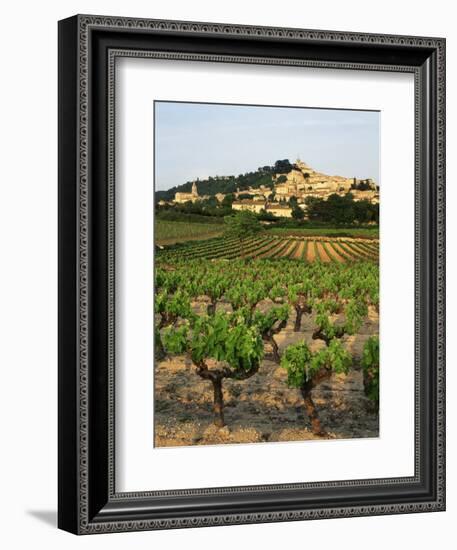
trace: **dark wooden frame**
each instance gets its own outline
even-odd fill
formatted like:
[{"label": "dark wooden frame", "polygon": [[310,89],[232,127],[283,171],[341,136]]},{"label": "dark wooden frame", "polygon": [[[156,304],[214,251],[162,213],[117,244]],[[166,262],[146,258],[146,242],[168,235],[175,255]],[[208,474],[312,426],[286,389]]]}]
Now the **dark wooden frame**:
[{"label": "dark wooden frame", "polygon": [[[78,534],[262,522],[445,510],[444,343],[444,313],[445,39],[366,34],[77,15],[59,22],[59,507],[58,527]],[[113,478],[114,461],[113,344],[114,287],[113,254],[113,143],[114,139],[113,100],[114,63],[116,55],[247,63],[259,63],[371,70],[407,71],[415,74],[416,164],[416,400],[416,472],[412,478],[377,479],[211,489],[116,493]]]}]

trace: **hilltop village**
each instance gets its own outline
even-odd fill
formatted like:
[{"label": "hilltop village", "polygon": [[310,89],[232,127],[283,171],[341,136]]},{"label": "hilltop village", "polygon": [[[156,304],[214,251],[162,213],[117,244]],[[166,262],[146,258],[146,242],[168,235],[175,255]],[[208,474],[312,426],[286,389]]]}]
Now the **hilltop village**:
[{"label": "hilltop village", "polygon": [[[350,193],[355,201],[363,200],[373,204],[379,204],[379,186],[371,179],[362,180],[353,177],[333,176],[327,175],[317,171],[298,158],[288,169],[285,173],[271,173],[271,185],[261,185],[242,189],[238,188],[230,193],[216,193],[212,195],[199,194],[198,182],[193,182],[190,192],[177,191],[174,195],[174,199],[158,201],[159,206],[190,203],[194,203],[207,200],[213,197],[221,204],[228,194],[232,199],[231,206],[233,210],[247,210],[257,213],[266,212],[278,217],[292,217],[293,209],[291,205],[291,200],[306,214],[308,198],[313,197],[325,200],[330,196],[336,194],[342,196]],[[225,179],[230,180],[230,176],[219,176],[218,180]]]}]

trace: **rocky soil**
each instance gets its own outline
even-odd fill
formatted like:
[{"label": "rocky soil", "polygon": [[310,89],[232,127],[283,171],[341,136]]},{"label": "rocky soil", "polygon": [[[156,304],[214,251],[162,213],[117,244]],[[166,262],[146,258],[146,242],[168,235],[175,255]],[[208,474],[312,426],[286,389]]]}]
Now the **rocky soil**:
[{"label": "rocky soil", "polygon": [[[184,356],[173,357],[156,363],[154,392],[155,416],[154,445],[160,447],[260,442],[271,442],[316,439],[322,438],[312,434],[299,391],[287,387],[285,370],[270,359],[267,348],[267,354],[258,373],[249,379],[239,382],[227,379],[223,383],[226,427],[219,429],[214,426],[212,408],[212,385],[198,376],[190,359]],[[323,425],[327,431],[326,439],[378,437],[379,433],[378,413],[363,393],[362,372],[358,364],[365,341],[370,335],[379,333],[379,322],[377,313],[372,309],[368,319],[357,335],[344,337],[342,341],[354,357],[354,368],[347,374],[334,375],[315,389],[313,395]],[[286,328],[275,337],[281,352],[287,345],[305,340],[313,350],[324,344],[320,341],[312,340],[313,316],[304,316],[301,331],[297,333],[293,332],[293,315]]]}]

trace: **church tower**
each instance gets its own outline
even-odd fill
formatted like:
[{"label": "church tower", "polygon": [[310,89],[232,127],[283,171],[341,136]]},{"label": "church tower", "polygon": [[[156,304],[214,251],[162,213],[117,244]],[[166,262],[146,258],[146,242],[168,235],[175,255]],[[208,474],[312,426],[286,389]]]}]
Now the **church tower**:
[{"label": "church tower", "polygon": [[196,182],[193,182],[192,187],[192,194],[194,197],[198,197],[198,192]]}]

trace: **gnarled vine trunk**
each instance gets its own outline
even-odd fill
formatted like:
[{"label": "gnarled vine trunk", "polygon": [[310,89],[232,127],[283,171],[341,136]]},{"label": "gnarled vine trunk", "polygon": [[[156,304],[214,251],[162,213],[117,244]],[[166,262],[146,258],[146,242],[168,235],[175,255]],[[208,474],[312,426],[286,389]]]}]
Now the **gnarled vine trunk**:
[{"label": "gnarled vine trunk", "polygon": [[164,312],[160,313],[160,321],[158,327],[159,330],[167,326],[169,326],[175,323],[177,319],[177,315],[173,314],[169,312]]},{"label": "gnarled vine trunk", "polygon": [[296,316],[295,322],[294,325],[294,332],[298,332],[300,331],[302,318],[304,311],[300,306],[295,306]]},{"label": "gnarled vine trunk", "polygon": [[296,304],[295,303],[294,308],[296,312],[296,317],[294,325],[294,332],[299,332],[301,328],[302,317],[305,313],[309,313],[311,312],[311,308],[307,305],[300,304]]},{"label": "gnarled vine trunk", "polygon": [[282,330],[286,327],[287,321],[284,320],[279,323],[276,328],[269,330],[264,336],[264,340],[270,343],[272,347],[272,355],[275,362],[279,364],[280,362],[279,348],[277,343],[275,340],[274,335],[278,334]]},{"label": "gnarled vine trunk", "polygon": [[345,331],[344,327],[335,327],[335,335],[331,337],[327,336],[321,328],[316,329],[313,333],[312,335],[312,339],[315,340],[321,340],[325,342],[326,346],[329,346],[330,343],[333,338],[342,338],[346,332]]},{"label": "gnarled vine trunk", "polygon": [[304,400],[304,404],[305,410],[311,423],[312,432],[316,435],[325,435],[325,430],[323,430],[320,419],[319,418],[317,409],[313,400],[311,396],[311,391],[308,391],[303,388],[302,387],[301,392]]},{"label": "gnarled vine trunk", "polygon": [[278,345],[275,340],[273,335],[272,335],[269,341],[270,341],[272,347],[272,351],[273,359],[275,362],[279,364],[280,362],[279,348]]},{"label": "gnarled vine trunk", "polygon": [[222,380],[224,376],[222,372],[218,370],[209,370],[207,366],[203,361],[196,364],[197,370],[197,374],[202,378],[211,381],[213,388],[213,401],[214,423],[217,427],[221,427],[225,426],[223,410],[224,405],[223,401]]},{"label": "gnarled vine trunk", "polygon": [[214,424],[218,427],[224,427],[225,423],[223,409],[224,404],[223,400],[222,383],[222,378],[218,377],[211,378],[211,381],[213,386],[214,396],[213,408],[214,414]]},{"label": "gnarled vine trunk", "polygon": [[212,300],[207,306],[207,315],[210,316],[214,316],[216,312],[216,300]]},{"label": "gnarled vine trunk", "polygon": [[211,381],[213,388],[213,401],[214,423],[217,427],[225,427],[224,410],[224,405],[222,383],[224,378],[230,378],[240,380],[244,380],[251,377],[258,371],[260,364],[248,371],[240,372],[236,372],[226,367],[218,369],[209,369],[203,360],[198,363],[194,363],[197,369],[196,372],[202,378]]},{"label": "gnarled vine trunk", "polygon": [[155,359],[159,361],[163,360],[166,356],[166,353],[161,339],[160,332],[157,336],[156,334],[155,343],[154,341],[155,347]]},{"label": "gnarled vine trunk", "polygon": [[330,378],[331,376],[331,370],[326,368],[321,368],[313,377],[312,379],[307,381],[300,389],[304,402],[304,407],[310,421],[313,434],[316,435],[322,436],[326,435],[326,432],[322,425],[319,417],[317,408],[311,396],[311,391],[321,382]]}]

